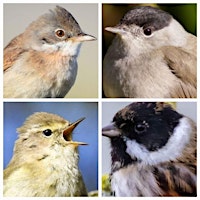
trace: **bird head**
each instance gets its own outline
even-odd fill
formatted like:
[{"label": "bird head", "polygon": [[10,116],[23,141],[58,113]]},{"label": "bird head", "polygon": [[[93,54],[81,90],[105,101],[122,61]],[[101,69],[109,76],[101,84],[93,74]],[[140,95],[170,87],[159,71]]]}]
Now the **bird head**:
[{"label": "bird head", "polygon": [[[106,27],[105,30],[110,32],[116,34],[118,38],[121,38],[125,45],[129,46],[131,48],[136,49],[142,53],[148,52],[164,46],[170,45],[175,46],[183,46],[186,42],[187,33],[179,22],[173,18],[173,16],[166,12],[155,7],[147,6],[138,6],[133,9],[129,11],[122,17],[120,21],[116,26],[110,27]],[[134,49],[133,52],[138,53],[134,51]]]},{"label": "bird head", "polygon": [[84,33],[78,23],[72,15],[72,14],[62,7],[56,6],[55,10],[50,10],[50,12],[43,15],[29,25],[23,34],[25,47],[33,49],[38,51],[42,51],[50,53],[61,51],[63,55],[78,56],[80,48],[81,43],[85,41],[96,40],[96,38],[88,34]]},{"label": "bird head", "polygon": [[[31,160],[30,156],[40,159],[46,156],[52,155],[58,154],[64,152],[63,154],[70,152],[73,154],[73,151],[75,151],[79,145],[86,145],[86,143],[74,141],[72,139],[72,134],[74,129],[80,122],[84,120],[84,117],[72,123],[68,121],[57,115],[49,113],[43,112],[37,112],[27,118],[23,125],[19,128],[17,130],[19,134],[19,138],[16,142],[15,148],[15,152],[18,152],[18,155],[22,155],[23,159],[26,159],[26,154]],[[28,153],[23,153],[26,151]]]},{"label": "bird head", "polygon": [[[121,141],[118,145],[118,152],[122,151],[130,156],[132,160],[137,160],[146,164],[156,164],[168,161],[172,161],[188,159],[189,155],[186,151],[194,153],[196,145],[195,133],[195,126],[190,119],[186,118],[181,114],[175,111],[170,105],[165,103],[147,102],[140,102],[136,103],[132,103],[116,113],[111,124],[103,128],[103,135],[111,138],[112,150],[117,148],[115,147],[116,143],[112,142],[116,140]],[[130,163],[130,157],[129,160]]]}]

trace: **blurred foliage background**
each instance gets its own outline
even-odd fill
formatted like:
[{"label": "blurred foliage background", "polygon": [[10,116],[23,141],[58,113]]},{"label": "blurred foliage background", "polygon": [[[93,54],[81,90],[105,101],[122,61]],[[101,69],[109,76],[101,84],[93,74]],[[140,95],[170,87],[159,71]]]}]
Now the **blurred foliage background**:
[{"label": "blurred foliage background", "polygon": [[[102,7],[102,58],[104,58],[108,48],[110,45],[115,35],[109,32],[105,31],[105,27],[111,26],[115,26],[120,20],[124,15],[127,12],[137,6],[154,6],[166,11],[172,15],[175,19],[181,23],[184,28],[189,32],[195,35],[196,35],[196,31],[197,29],[196,25],[197,19],[197,4],[103,4]],[[104,98],[104,93],[103,96]]]}]

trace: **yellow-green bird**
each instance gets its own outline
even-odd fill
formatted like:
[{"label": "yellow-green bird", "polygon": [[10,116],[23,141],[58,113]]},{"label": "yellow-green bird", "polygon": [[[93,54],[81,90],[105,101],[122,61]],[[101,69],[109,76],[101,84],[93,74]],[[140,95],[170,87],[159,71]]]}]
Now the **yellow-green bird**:
[{"label": "yellow-green bird", "polygon": [[21,197],[51,197],[58,196],[56,197],[73,196],[87,196],[87,191],[81,174],[78,167],[79,156],[77,146],[86,144],[82,142],[77,142],[72,140],[72,130],[85,118],[82,118],[73,123],[70,122],[57,115],[43,112],[37,112],[27,118],[25,122],[21,127],[17,129],[19,136],[15,144],[13,157],[4,172],[3,192],[4,196]]}]

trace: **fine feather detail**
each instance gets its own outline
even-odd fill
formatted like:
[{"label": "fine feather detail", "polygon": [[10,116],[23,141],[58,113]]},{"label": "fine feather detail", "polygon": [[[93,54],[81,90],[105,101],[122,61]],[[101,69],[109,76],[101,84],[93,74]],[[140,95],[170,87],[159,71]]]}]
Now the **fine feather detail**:
[{"label": "fine feather detail", "polygon": [[11,67],[14,63],[26,50],[22,48],[21,49],[19,44],[22,36],[22,34],[12,40],[4,49],[4,57],[3,61],[4,63],[3,70],[5,71]]},{"label": "fine feather detail", "polygon": [[[111,170],[111,186],[113,193],[117,196],[197,196],[196,183],[196,144],[197,140],[196,131],[196,124],[190,119],[178,113],[168,105],[161,102],[138,102],[136,103],[132,103],[116,113],[113,119],[113,124],[103,129],[104,135],[111,138],[111,159],[112,163]],[[108,130],[115,131],[115,134],[107,134]],[[169,137],[165,140],[166,129]],[[157,148],[149,148],[151,143],[152,144]],[[137,126],[141,124],[145,126]],[[158,142],[158,138],[162,139]],[[163,143],[163,145],[159,145],[157,144]]]},{"label": "fine feather detail", "polygon": [[134,159],[136,158],[146,165],[155,165],[163,162],[170,161],[174,161],[178,158],[181,157],[183,150],[188,143],[189,143],[192,131],[192,129],[190,123],[186,117],[181,118],[179,124],[175,129],[174,132],[170,138],[169,139],[166,145],[160,149],[156,151],[151,152],[149,151],[142,145],[133,140],[126,140],[127,148],[126,152]]}]

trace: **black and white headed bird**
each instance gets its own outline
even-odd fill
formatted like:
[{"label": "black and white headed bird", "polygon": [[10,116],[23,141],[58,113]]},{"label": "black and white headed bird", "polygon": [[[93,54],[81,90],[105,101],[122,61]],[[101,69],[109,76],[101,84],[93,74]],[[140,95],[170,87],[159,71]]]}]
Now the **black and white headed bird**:
[{"label": "black and white headed bird", "polygon": [[111,158],[112,162],[111,171],[111,188],[115,196],[197,196],[196,187],[196,124],[189,118],[175,111],[169,104],[163,103],[139,102],[141,103],[133,103],[116,113],[111,124],[103,128],[103,135],[109,137],[111,142]]}]

